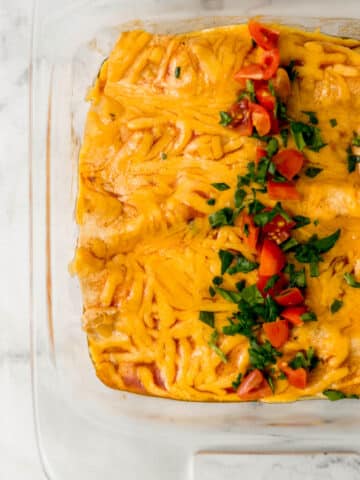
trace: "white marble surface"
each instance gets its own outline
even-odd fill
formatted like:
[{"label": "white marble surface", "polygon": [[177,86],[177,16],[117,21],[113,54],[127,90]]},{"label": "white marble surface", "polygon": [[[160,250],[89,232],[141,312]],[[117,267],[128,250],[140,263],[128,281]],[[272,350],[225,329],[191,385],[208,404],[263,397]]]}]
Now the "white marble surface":
[{"label": "white marble surface", "polygon": [[[0,339],[0,480],[38,480],[44,478],[37,455],[33,425],[30,384],[28,325],[29,319],[28,268],[28,175],[27,152],[28,110],[27,90],[28,86],[28,62],[31,0],[0,0],[0,159],[1,163],[0,176],[0,224],[2,228],[0,239],[2,250],[1,262]],[[334,466],[333,473],[327,470],[328,478],[339,478],[346,480],[360,477],[360,470],[348,474],[346,464],[341,468],[341,458]],[[221,462],[216,478],[235,478],[234,461]],[[213,478],[211,462],[201,464],[201,480]],[[350,12],[349,7],[350,3],[360,8],[358,1],[342,4],[336,2],[342,16]],[[315,474],[320,467],[315,462],[308,471],[308,478],[326,478]],[[286,10],[288,3],[279,0],[278,4]],[[332,3],[328,0],[322,5]],[[318,7],[318,14],[323,9]],[[251,476],[255,479],[254,471]]]}]

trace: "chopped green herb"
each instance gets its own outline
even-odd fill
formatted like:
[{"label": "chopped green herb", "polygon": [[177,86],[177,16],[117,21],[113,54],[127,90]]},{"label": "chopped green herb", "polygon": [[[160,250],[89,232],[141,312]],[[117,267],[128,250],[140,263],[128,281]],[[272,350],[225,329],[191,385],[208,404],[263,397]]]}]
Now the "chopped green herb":
[{"label": "chopped green herb", "polygon": [[288,74],[290,81],[292,82],[297,78],[299,74],[297,70],[295,68],[295,64],[296,66],[295,60],[291,60],[288,65],[284,67]]},{"label": "chopped green herb", "polygon": [[270,163],[270,159],[266,158],[262,158],[259,163],[257,168],[256,181],[258,183],[261,185],[264,185],[266,181],[266,177]]},{"label": "chopped green herb", "polygon": [[241,272],[242,273],[248,273],[258,268],[259,264],[251,261],[241,254],[238,254],[235,259],[235,264],[228,269],[228,273],[231,275]]},{"label": "chopped green herb", "polygon": [[269,80],[268,83],[268,87],[270,92],[272,96],[276,97],[276,94],[272,80]]},{"label": "chopped green herb", "polygon": [[302,122],[290,121],[290,129],[295,141],[297,147],[301,152],[306,146],[311,150],[318,152],[322,148],[326,146],[321,137],[321,134],[319,128],[306,124]]},{"label": "chopped green herb", "polygon": [[227,363],[227,358],[224,352],[218,347],[216,343],[218,339],[219,335],[217,331],[214,331],[212,334],[208,343],[209,347],[220,357],[223,363]]},{"label": "chopped green herb", "polygon": [[276,283],[280,278],[281,277],[277,274],[271,276],[267,282],[266,283],[264,288],[264,292],[267,292],[274,287]]},{"label": "chopped green herb", "polygon": [[281,249],[285,252],[289,251],[298,245],[299,245],[299,243],[295,238],[291,237],[289,239],[285,241],[280,245]]},{"label": "chopped green herb", "polygon": [[256,324],[255,320],[251,317],[239,313],[234,316],[234,319],[230,319],[230,324],[223,327],[222,331],[224,335],[231,336],[237,335],[239,334],[251,338],[253,337],[253,330]]},{"label": "chopped green herb", "polygon": [[360,147],[360,135],[355,132],[353,134],[352,145],[358,147]]},{"label": "chopped green herb", "polygon": [[307,312],[301,315],[302,322],[310,322],[317,321],[317,317],[315,313],[313,312]]},{"label": "chopped green herb", "polygon": [[357,163],[358,164],[360,164],[360,155],[356,155],[352,153],[352,150],[350,146],[347,150],[347,154],[348,154],[347,158],[348,164],[348,172],[351,173],[355,171]]},{"label": "chopped green herb", "polygon": [[348,273],[344,273],[344,278],[347,283],[347,284],[353,288],[360,288],[360,282],[357,282],[352,274]]},{"label": "chopped green herb", "polygon": [[272,391],[272,393],[275,393],[275,387],[274,383],[273,378],[269,375],[267,378],[268,383]]},{"label": "chopped green herb", "polygon": [[215,289],[218,294],[219,294],[226,300],[233,303],[238,303],[242,298],[242,293],[224,289],[219,287],[216,287]]},{"label": "chopped green herb", "polygon": [[269,141],[272,137],[269,135],[260,136],[256,131],[249,137],[268,143]]},{"label": "chopped green herb", "polygon": [[254,368],[258,368],[259,370],[263,370],[270,365],[276,363],[276,358],[282,356],[282,353],[275,349],[268,340],[262,344],[259,344],[254,338],[250,342],[249,355],[250,363]]},{"label": "chopped green herb", "polygon": [[315,178],[319,173],[323,171],[323,169],[322,168],[314,167],[308,167],[305,171],[305,175],[311,178]]},{"label": "chopped green herb", "polygon": [[278,202],[272,210],[258,213],[254,216],[254,223],[258,226],[264,226],[275,218],[275,216],[279,214],[280,215],[287,221],[291,221],[291,218],[283,208],[280,202]]},{"label": "chopped green herb", "polygon": [[340,391],[332,389],[330,389],[323,391],[323,393],[330,401],[335,401],[348,398],[347,397],[347,395]]},{"label": "chopped green herb", "polygon": [[216,201],[214,198],[211,198],[207,200],[207,204],[211,206],[215,205]]},{"label": "chopped green herb", "polygon": [[247,195],[245,190],[241,188],[239,188],[235,191],[234,198],[235,207],[239,208],[242,206],[243,202]]},{"label": "chopped green herb", "polygon": [[294,369],[303,368],[307,369],[307,370],[311,371],[315,369],[319,362],[319,360],[315,353],[314,349],[315,348],[311,347],[304,353],[302,352],[298,352],[293,359],[289,362],[289,366]]},{"label": "chopped green herb", "polygon": [[180,78],[181,72],[181,68],[180,66],[176,66],[174,73],[176,79],[177,77],[177,79]]},{"label": "chopped green herb", "polygon": [[334,118],[333,118],[329,120],[329,122],[332,128],[336,127],[337,125],[337,120]]},{"label": "chopped green herb", "polygon": [[278,374],[278,379],[283,380],[287,379],[286,374],[285,376],[284,372],[280,372],[279,376]]},{"label": "chopped green herb", "polygon": [[246,282],[245,280],[240,280],[242,281],[237,282],[235,285],[238,291],[240,292],[245,288]]},{"label": "chopped green herb", "polygon": [[341,309],[343,305],[343,301],[336,299],[331,303],[330,310],[332,314],[336,313]]},{"label": "chopped green herb", "polygon": [[234,258],[234,256],[231,252],[224,250],[220,250],[218,254],[221,262],[221,275],[223,275],[228,269],[232,262]]},{"label": "chopped green herb", "polygon": [[255,102],[255,90],[254,83],[252,80],[248,79],[246,81],[246,90],[248,94],[249,98],[252,101],[250,102]]},{"label": "chopped green herb", "polygon": [[215,290],[211,285],[209,288],[209,293],[211,297],[214,297],[216,295],[216,291]]},{"label": "chopped green herb", "polygon": [[296,223],[294,229],[300,228],[310,224],[311,222],[310,218],[305,216],[299,215],[295,216],[294,215],[293,219]]},{"label": "chopped green herb", "polygon": [[288,121],[289,119],[287,115],[287,108],[285,103],[283,102],[277,97],[275,107],[275,111],[274,113],[275,117],[279,119],[284,121]]},{"label": "chopped green herb", "polygon": [[221,285],[223,282],[223,278],[220,276],[216,276],[212,279],[212,283],[217,286]]},{"label": "chopped green herb", "polygon": [[269,141],[266,148],[267,154],[270,158],[271,157],[276,154],[279,148],[279,144],[277,139],[274,137],[272,137]]},{"label": "chopped green herb", "polygon": [[319,225],[319,220],[317,219],[316,218],[313,222],[314,225],[317,226]]},{"label": "chopped green herb", "polygon": [[243,373],[239,373],[235,381],[233,383],[232,381],[232,386],[234,390],[237,390],[241,383],[243,375],[241,374]]},{"label": "chopped green herb", "polygon": [[303,111],[301,112],[308,116],[309,120],[311,124],[316,125],[319,123],[317,116],[316,118],[316,113],[312,111]]},{"label": "chopped green herb", "polygon": [[251,286],[244,288],[241,293],[241,298],[245,301],[250,305],[262,304],[264,303],[264,299],[257,287],[256,285],[251,285]]},{"label": "chopped green herb", "polygon": [[263,210],[264,210],[265,206],[259,201],[255,199],[254,201],[250,202],[248,206],[249,214],[254,215],[255,215]]},{"label": "chopped green herb", "polygon": [[288,144],[289,130],[290,129],[285,128],[283,129],[281,129],[280,134],[282,141],[284,147],[286,148]]},{"label": "chopped green herb", "polygon": [[225,127],[229,125],[232,121],[233,120],[232,116],[228,113],[224,111],[221,111],[219,112],[220,118],[219,124]]},{"label": "chopped green herb", "polygon": [[199,316],[199,320],[211,327],[214,328],[215,323],[215,319],[214,312],[202,311],[200,311]]},{"label": "chopped green herb", "polygon": [[161,154],[160,155],[162,160],[166,160],[167,158],[167,154],[165,152],[161,152]]},{"label": "chopped green herb", "polygon": [[233,210],[230,208],[226,207],[222,209],[215,212],[208,217],[211,227],[214,228],[220,227],[226,225],[232,225],[233,223]]},{"label": "chopped green herb", "polygon": [[250,233],[249,230],[249,226],[246,222],[243,227],[243,231],[246,237],[248,237]]},{"label": "chopped green herb", "polygon": [[224,191],[230,189],[230,186],[228,184],[220,182],[221,183],[212,183],[211,185],[216,189],[220,191]]},{"label": "chopped green herb", "polygon": [[266,322],[273,322],[277,319],[278,315],[279,317],[280,309],[278,305],[269,294],[265,299],[265,308],[262,314],[263,317]]}]

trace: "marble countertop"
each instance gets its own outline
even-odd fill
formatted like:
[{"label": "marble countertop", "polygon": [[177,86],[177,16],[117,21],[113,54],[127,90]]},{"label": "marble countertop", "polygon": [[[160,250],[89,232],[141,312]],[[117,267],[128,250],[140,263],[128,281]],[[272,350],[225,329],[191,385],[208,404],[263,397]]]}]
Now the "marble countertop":
[{"label": "marble countertop", "polygon": [[[1,169],[0,174],[0,196],[2,207],[0,211],[0,223],[3,227],[1,237],[2,255],[0,347],[0,383],[1,387],[0,406],[0,423],[2,434],[0,438],[0,478],[4,480],[40,480],[45,478],[38,458],[33,423],[31,395],[31,384],[29,360],[29,319],[28,226],[28,165],[27,161],[28,149],[27,141],[28,123],[28,60],[30,36],[31,0],[0,0],[0,129],[1,133],[0,146]],[[347,468],[340,469],[336,461],[335,470],[325,478],[340,478],[344,480],[360,478],[360,471],[347,475]],[[234,472],[233,467],[224,462],[216,478],[230,478],[230,472]],[[315,462],[308,470],[308,478],[319,478],[315,471],[318,466]],[[201,478],[209,480],[215,476],[204,474],[207,468],[201,468]],[[339,13],[344,16],[343,5],[338,5]],[[287,2],[280,0],[277,2],[286,9]],[[354,8],[360,8],[358,1],[352,2]],[[331,0],[321,3],[327,7]],[[347,10],[351,2],[346,3]],[[312,467],[315,475],[310,472]]]}]

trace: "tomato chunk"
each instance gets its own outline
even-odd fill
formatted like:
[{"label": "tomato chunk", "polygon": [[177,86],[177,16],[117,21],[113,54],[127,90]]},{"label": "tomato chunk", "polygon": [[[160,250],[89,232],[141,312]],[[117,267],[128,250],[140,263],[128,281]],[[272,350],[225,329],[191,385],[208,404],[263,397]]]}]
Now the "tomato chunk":
[{"label": "tomato chunk", "polygon": [[249,32],[252,38],[259,46],[265,50],[271,50],[277,47],[279,36],[279,32],[275,30],[267,28],[262,24],[254,20],[249,20],[248,26]]},{"label": "tomato chunk", "polygon": [[266,51],[264,54],[262,59],[263,69],[263,78],[264,80],[268,80],[272,78],[276,73],[277,69],[279,68],[280,62],[280,54],[278,49],[272,49],[274,50]]},{"label": "tomato chunk", "polygon": [[289,307],[285,309],[281,312],[281,317],[286,319],[292,324],[295,326],[300,326],[304,323],[302,319],[301,320],[301,315],[302,315],[307,312],[307,308],[304,306],[295,306],[293,307]]},{"label": "tomato chunk", "polygon": [[304,298],[301,292],[298,288],[294,287],[292,287],[281,292],[279,295],[275,296],[275,299],[277,303],[283,306],[293,306],[302,304],[304,302]]},{"label": "tomato chunk", "polygon": [[256,400],[263,398],[272,394],[271,388],[260,370],[256,369],[248,374],[243,380],[240,385],[237,391],[238,396],[243,400],[249,401]]},{"label": "tomato chunk", "polygon": [[270,198],[276,200],[300,200],[301,197],[294,184],[289,182],[275,182],[271,180],[267,182],[267,187],[268,193]]},{"label": "tomato chunk", "polygon": [[285,265],[286,261],[285,255],[275,242],[266,238],[265,239],[261,251],[260,256],[260,260],[259,275],[264,276],[271,276],[279,273]]},{"label": "tomato chunk", "polygon": [[276,282],[274,286],[266,291],[265,290],[267,283],[271,277],[272,276],[259,276],[258,279],[257,283],[257,287],[263,296],[266,297],[268,294],[272,297],[280,293],[284,288],[287,284],[287,280],[285,276],[284,275],[280,273],[279,278]]},{"label": "tomato chunk", "polygon": [[232,117],[232,120],[230,126],[237,131],[241,135],[248,136],[252,135],[253,127],[249,103],[247,99],[243,99],[238,102],[234,103],[230,108],[229,113]]},{"label": "tomato chunk", "polygon": [[269,113],[265,108],[260,105],[254,103],[250,103],[250,107],[252,122],[257,131],[261,136],[266,135],[270,132],[271,126],[271,121]]},{"label": "tomato chunk", "polygon": [[283,176],[288,180],[292,180],[300,171],[304,163],[305,159],[304,155],[300,152],[294,149],[287,149],[278,153],[273,157],[273,161],[279,173]]},{"label": "tomato chunk", "polygon": [[267,156],[267,154],[266,150],[260,147],[257,147],[256,152],[256,163],[258,164],[262,158]]},{"label": "tomato chunk", "polygon": [[236,74],[235,72],[234,78],[236,81],[240,81],[241,84],[243,80],[243,79],[262,80],[264,75],[264,71],[261,65],[255,64],[251,64],[246,66],[240,68],[240,69]]},{"label": "tomato chunk", "polygon": [[287,377],[288,380],[290,384],[296,388],[302,389],[306,388],[307,384],[308,376],[307,371],[303,368],[291,369],[286,363],[282,363],[279,367],[281,371],[283,371]]},{"label": "tomato chunk", "polygon": [[291,229],[297,224],[293,221],[288,221],[283,218],[279,213],[274,218],[263,227],[263,233],[269,238],[279,244],[283,242],[289,238]]},{"label": "tomato chunk", "polygon": [[271,94],[269,89],[268,86],[262,85],[255,89],[255,91],[256,97],[259,103],[265,108],[269,111],[274,111],[276,101],[275,97]]},{"label": "tomato chunk", "polygon": [[282,347],[287,341],[289,337],[289,326],[287,320],[279,320],[263,324],[264,331],[273,347],[278,348]]}]

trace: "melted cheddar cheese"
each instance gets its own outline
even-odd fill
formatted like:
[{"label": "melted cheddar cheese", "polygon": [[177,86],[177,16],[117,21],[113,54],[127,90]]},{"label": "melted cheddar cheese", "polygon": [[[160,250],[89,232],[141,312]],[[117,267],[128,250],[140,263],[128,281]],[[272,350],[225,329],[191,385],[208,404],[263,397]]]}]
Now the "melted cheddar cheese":
[{"label": "melted cheddar cheese", "polygon": [[[252,41],[246,25],[237,25],[178,35],[156,35],[143,31],[131,31],[121,34],[110,56],[104,63],[88,97],[91,102],[79,162],[79,189],[76,217],[79,228],[79,238],[72,269],[80,279],[84,305],[83,326],[88,338],[90,354],[98,376],[106,385],[117,389],[176,399],[200,401],[239,401],[239,396],[231,388],[239,373],[245,374],[249,366],[248,339],[241,335],[227,336],[220,333],[237,306],[218,295],[210,296],[208,288],[220,270],[219,249],[234,250],[254,261],[254,253],[245,243],[241,226],[210,227],[208,217],[215,210],[232,206],[238,176],[246,173],[247,163],[254,161],[259,140],[239,135],[236,130],[219,125],[219,112],[227,110],[237,97],[239,85],[232,76],[242,65],[252,60]],[[346,151],[356,130],[360,133],[360,42],[301,31],[283,26],[276,26],[280,33],[279,46],[282,66],[296,58],[298,75],[286,105],[291,118],[306,122],[304,111],[315,111],[326,146],[318,152],[304,151],[309,163],[323,169],[315,179],[302,174],[296,184],[303,200],[282,202],[284,208],[293,215],[303,215],[319,221],[294,231],[296,240],[305,241],[315,233],[322,237],[341,229],[340,239],[331,250],[323,255],[318,278],[307,276],[306,303],[319,320],[293,328],[289,340],[282,349],[283,359],[290,359],[296,352],[313,347],[320,361],[304,389],[294,388],[284,379],[277,380],[274,394],[264,401],[290,401],[303,397],[319,396],[329,388],[360,395],[360,289],[352,288],[342,278],[349,271],[360,281],[360,177],[357,171],[348,173]],[[226,364],[209,345],[212,328],[199,320],[199,311],[215,311],[215,326],[219,334],[217,345],[227,357]],[[239,280],[255,283],[258,275],[255,271],[224,276],[223,287],[234,291]],[[343,307],[332,315],[330,307],[335,298],[341,299]],[[268,206],[275,206],[265,193],[259,193],[257,198]],[[220,192],[211,185],[223,181],[231,188]],[[206,203],[209,198],[216,198],[216,207]],[[337,126],[333,127],[328,120],[336,118]],[[295,147],[294,138],[289,138],[289,147]]]}]

